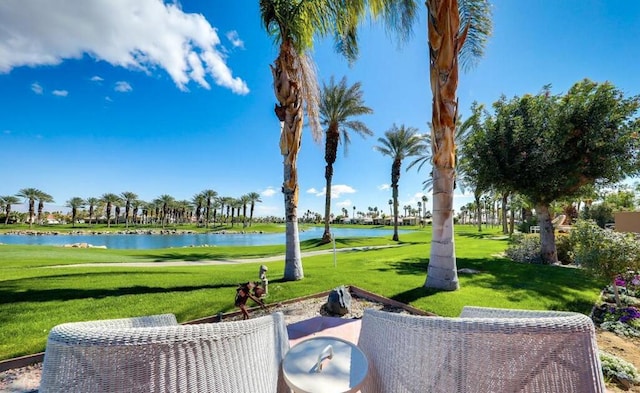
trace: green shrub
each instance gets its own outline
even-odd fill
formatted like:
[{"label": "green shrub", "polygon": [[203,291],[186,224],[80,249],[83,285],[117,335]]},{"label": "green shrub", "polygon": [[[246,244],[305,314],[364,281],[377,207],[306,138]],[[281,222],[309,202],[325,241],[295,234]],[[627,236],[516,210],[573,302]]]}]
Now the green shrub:
[{"label": "green shrub", "polygon": [[617,306],[621,306],[618,288],[624,282],[619,275],[627,272],[640,270],[640,244],[633,235],[606,230],[599,227],[592,221],[579,220],[571,232],[571,238],[575,245],[575,262],[589,271],[595,276],[608,280],[612,282]]},{"label": "green shrub", "polygon": [[579,220],[571,232],[571,240],[575,245],[575,263],[587,269],[597,276],[612,281],[620,274],[630,270],[634,271],[640,269],[640,243],[631,234],[620,233],[600,228],[592,221]]},{"label": "green shrub", "polygon": [[574,243],[572,239],[569,235],[563,234],[558,234],[556,238],[556,243],[557,255],[559,262],[565,265],[572,264],[574,263]]},{"label": "green shrub", "polygon": [[541,254],[541,247],[539,235],[526,235],[521,234],[513,236],[512,240],[505,253],[507,257],[517,262],[524,263],[542,264],[543,260]]}]

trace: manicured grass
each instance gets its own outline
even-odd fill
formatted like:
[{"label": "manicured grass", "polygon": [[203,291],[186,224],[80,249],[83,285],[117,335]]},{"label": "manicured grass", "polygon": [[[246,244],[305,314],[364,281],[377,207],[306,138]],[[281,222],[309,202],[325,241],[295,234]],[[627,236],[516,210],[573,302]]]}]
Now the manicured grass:
[{"label": "manicured grass", "polygon": [[[151,250],[66,249],[58,247],[2,245],[0,251],[0,359],[43,351],[50,327],[63,322],[144,315],[171,312],[183,321],[232,310],[236,287],[239,283],[257,279],[260,262],[236,265],[136,268],[119,266],[117,262],[154,261],[161,267],[163,261],[180,260],[200,261],[211,259],[228,259],[283,254],[284,246],[190,248]],[[267,302],[271,303],[327,290],[341,284],[354,285],[444,316],[457,316],[464,305],[474,305],[513,308],[571,310],[588,313],[604,283],[590,278],[582,271],[571,268],[517,264],[498,256],[506,247],[506,240],[493,229],[479,234],[474,227],[458,226],[456,230],[456,250],[458,267],[480,270],[480,274],[460,275],[461,290],[454,292],[441,292],[423,289],[430,247],[430,228],[403,235],[397,248],[353,250],[337,254],[337,267],[332,254],[303,258],[305,279],[297,282],[282,282],[284,262],[269,262],[270,292]],[[364,239],[337,239],[337,247],[351,247],[396,244],[385,237]],[[332,244],[319,246],[316,239],[302,243],[302,252],[332,248]],[[111,262],[103,267],[51,267],[85,262]]]}]

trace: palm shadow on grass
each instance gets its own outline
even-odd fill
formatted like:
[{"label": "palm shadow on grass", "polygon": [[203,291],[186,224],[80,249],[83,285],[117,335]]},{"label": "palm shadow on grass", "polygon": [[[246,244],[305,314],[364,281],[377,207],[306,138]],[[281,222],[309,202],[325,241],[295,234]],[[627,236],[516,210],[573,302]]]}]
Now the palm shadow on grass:
[{"label": "palm shadow on grass", "polygon": [[216,253],[201,251],[203,252],[194,252],[189,254],[181,253],[165,253],[161,255],[154,254],[142,255],[140,258],[152,260],[153,262],[182,261],[192,262],[209,261],[215,260],[216,261],[228,261],[230,262],[236,259],[245,259],[258,258],[264,256],[278,255],[278,253],[266,254],[263,252],[253,254],[239,255],[231,257],[225,253]]},{"label": "palm shadow on grass", "polygon": [[[590,276],[584,271],[573,268],[557,266],[522,264],[516,263],[503,258],[485,259],[457,258],[457,269],[467,268],[480,271],[476,274],[469,274],[459,273],[458,276],[462,286],[488,289],[507,294],[507,300],[517,302],[521,300],[523,296],[534,296],[558,300],[549,308],[561,310],[573,310],[585,313],[589,313],[594,304],[587,300],[575,299],[576,291],[587,292],[603,285],[600,281]],[[403,261],[390,263],[388,268],[377,270],[388,271],[392,270],[401,275],[414,275],[427,277],[428,259],[417,259],[412,261]],[[407,304],[446,291],[418,286],[392,296],[393,299]]]},{"label": "palm shadow on grass", "polygon": [[460,233],[456,233],[456,236],[464,237],[473,239],[488,240],[504,240],[508,239],[508,235],[497,234],[494,232],[474,232],[476,233],[468,232],[464,232]]},{"label": "palm shadow on grass", "polygon": [[[59,279],[85,278],[89,276],[100,275],[114,275],[112,271],[103,273],[75,274],[43,277],[35,279],[31,278],[19,280],[13,280],[13,282],[4,281],[0,287],[0,305],[9,304],[37,302],[66,301],[84,299],[100,299],[117,296],[185,292],[191,292],[205,289],[236,288],[239,283],[235,282],[226,282],[203,285],[188,285],[164,287],[141,285],[121,286],[117,288],[102,289],[98,288],[41,288],[49,279],[53,282]],[[24,283],[29,280],[38,280],[41,289],[32,289],[22,290],[26,287],[34,288],[37,286]],[[145,274],[166,274],[161,272],[149,272]]]}]

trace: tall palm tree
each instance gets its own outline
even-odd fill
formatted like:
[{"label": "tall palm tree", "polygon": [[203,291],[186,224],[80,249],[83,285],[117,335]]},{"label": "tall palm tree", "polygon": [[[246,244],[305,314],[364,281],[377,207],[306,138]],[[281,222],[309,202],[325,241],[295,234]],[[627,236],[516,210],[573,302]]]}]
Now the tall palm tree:
[{"label": "tall palm tree", "polygon": [[192,198],[192,202],[195,207],[196,223],[197,226],[199,226],[201,221],[202,209],[203,205],[206,203],[204,195],[201,193],[197,193],[199,194],[195,194]]},{"label": "tall palm tree", "polygon": [[260,0],[260,8],[261,18],[265,28],[279,46],[279,54],[271,67],[276,99],[275,113],[280,123],[280,149],[283,156],[284,176],[282,189],[284,193],[286,233],[286,247],[284,280],[299,280],[304,277],[301,259],[297,219],[298,189],[297,157],[300,147],[303,124],[304,110],[306,110],[313,135],[316,140],[320,139],[321,130],[318,118],[318,89],[312,61],[308,53],[311,49],[315,36],[333,35],[338,52],[350,60],[355,60],[358,52],[357,43],[357,28],[361,20],[366,14],[368,4],[374,16],[383,17],[391,27],[407,35],[411,30],[410,26],[416,15],[414,2],[404,0],[361,0],[345,2],[341,0],[318,0],[310,1],[288,0]]},{"label": "tall palm tree", "polygon": [[232,207],[231,214],[231,220],[232,228],[234,225],[234,213],[235,211],[235,215],[239,220],[240,213],[240,209],[243,205],[243,201],[239,198],[234,198],[231,203],[231,209]]},{"label": "tall palm tree", "polygon": [[35,211],[35,202],[39,196],[43,192],[38,189],[34,188],[27,188],[19,190],[15,197],[24,198],[25,202],[29,204],[29,227],[31,228],[34,221]]},{"label": "tall palm tree", "polygon": [[124,200],[125,206],[125,228],[128,228],[129,222],[129,218],[131,210],[131,206],[132,202],[138,198],[138,195],[132,192],[125,191],[120,194],[120,197],[123,202]]},{"label": "tall palm tree", "polygon": [[332,76],[329,85],[323,84],[320,99],[319,111],[322,126],[326,128],[325,137],[325,159],[326,163],[325,172],[326,185],[325,202],[325,227],[321,243],[328,243],[332,240],[329,224],[329,218],[331,206],[331,191],[333,171],[333,165],[336,160],[338,145],[342,137],[345,156],[351,139],[349,129],[364,137],[373,135],[372,131],[361,121],[351,119],[357,116],[373,113],[372,109],[364,105],[363,93],[359,81],[349,87],[345,76],[337,86]]},{"label": "tall palm tree", "polygon": [[86,202],[81,198],[79,197],[73,197],[66,202],[66,206],[70,208],[71,208],[72,222],[72,227],[76,227],[75,226],[77,215],[77,210],[84,207]]},{"label": "tall palm tree", "polygon": [[206,207],[205,216],[206,218],[205,223],[205,227],[209,226],[210,219],[210,215],[212,204],[215,200],[215,198],[219,195],[216,191],[209,189],[202,191],[201,195],[202,194],[206,202]]},{"label": "tall palm tree", "polygon": [[139,199],[136,196],[131,202],[131,221],[134,226],[137,225],[138,221],[137,217],[140,207],[144,205],[144,202]]},{"label": "tall palm tree", "polygon": [[188,216],[188,212],[192,210],[193,206],[190,201],[184,200],[180,200],[175,202],[175,207],[178,223],[183,224],[184,224]]},{"label": "tall palm tree", "polygon": [[459,60],[466,64],[482,55],[484,46],[491,31],[490,9],[487,0],[426,0],[427,11],[430,75],[430,82],[432,93],[432,112],[433,200],[433,224],[431,254],[425,287],[449,290],[459,289],[453,237],[453,192],[455,176],[455,148],[456,120],[458,112],[457,90],[459,70]]},{"label": "tall palm tree", "polygon": [[394,124],[391,128],[385,132],[385,137],[378,138],[379,145],[373,147],[378,151],[384,155],[391,157],[393,161],[391,169],[391,182],[393,202],[394,229],[393,240],[399,241],[398,230],[398,183],[400,178],[402,161],[406,158],[419,155],[423,146],[421,143],[421,137],[418,133],[417,129],[413,127],[406,127],[402,125],[399,127]]},{"label": "tall palm tree", "polygon": [[120,199],[117,194],[111,193],[104,193],[100,198],[100,200],[106,204],[105,209],[105,211],[107,219],[107,227],[110,227],[111,219],[111,212],[113,205],[120,203]]},{"label": "tall palm tree", "polygon": [[[424,209],[423,212],[423,221],[426,218],[427,206],[426,204],[428,200],[428,197],[425,195],[423,195],[422,198],[421,198]],[[425,222],[426,224],[426,221]]]},{"label": "tall palm tree", "polygon": [[239,200],[242,204],[243,212],[243,228],[247,226],[247,207],[251,202],[251,198],[246,194],[241,196]]},{"label": "tall palm tree", "polygon": [[43,218],[44,204],[47,203],[53,203],[54,201],[53,197],[47,193],[40,190],[37,198],[38,200],[37,220],[41,225],[43,222]]},{"label": "tall palm tree", "polygon": [[250,211],[249,226],[253,225],[252,224],[253,217],[255,206],[255,204],[259,202],[261,203],[262,201],[259,194],[255,192],[251,192],[246,195],[249,197],[250,201]]},{"label": "tall palm tree", "polygon": [[5,220],[4,224],[7,225],[8,223],[10,214],[12,210],[12,205],[17,204],[20,202],[20,201],[17,196],[9,195],[6,196],[2,196],[1,195],[0,200],[4,206],[5,216]]},{"label": "tall palm tree", "polygon": [[89,204],[89,225],[93,224],[92,223],[92,219],[94,216],[94,210],[100,201],[100,199],[93,197],[88,197],[85,202],[88,206]]},{"label": "tall palm tree", "polygon": [[164,229],[167,222],[168,222],[171,211],[175,203],[175,199],[171,196],[167,194],[163,194],[153,202],[160,207],[160,211],[162,215],[161,219],[162,223],[162,228]]}]

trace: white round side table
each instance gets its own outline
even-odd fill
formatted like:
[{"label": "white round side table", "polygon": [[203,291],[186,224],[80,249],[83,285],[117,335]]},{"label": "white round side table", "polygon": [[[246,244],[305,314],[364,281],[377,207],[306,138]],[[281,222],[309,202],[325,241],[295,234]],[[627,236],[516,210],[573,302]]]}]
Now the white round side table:
[{"label": "white round side table", "polygon": [[336,337],[314,337],[301,342],[290,349],[283,360],[283,374],[287,385],[297,393],[339,393],[356,392],[362,386],[368,371],[368,362],[365,355],[355,344]]}]

